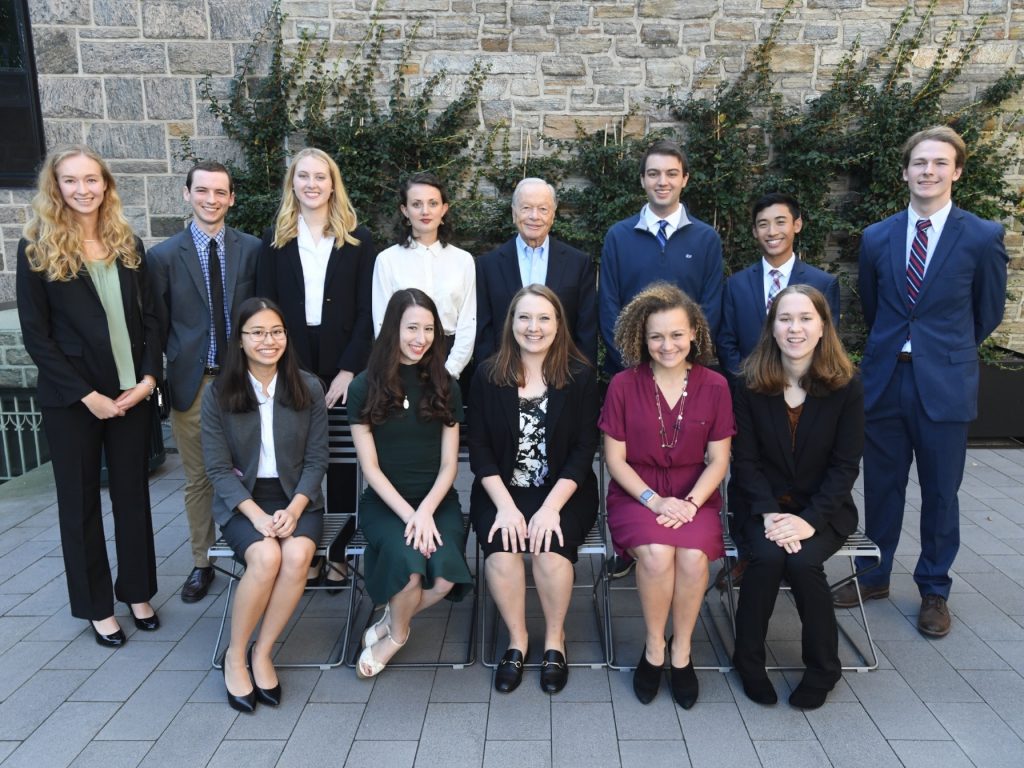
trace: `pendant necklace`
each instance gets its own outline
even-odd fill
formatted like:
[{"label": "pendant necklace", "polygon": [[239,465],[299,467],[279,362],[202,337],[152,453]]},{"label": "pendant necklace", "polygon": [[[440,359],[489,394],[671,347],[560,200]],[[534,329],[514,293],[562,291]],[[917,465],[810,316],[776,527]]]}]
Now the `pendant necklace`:
[{"label": "pendant necklace", "polygon": [[654,386],[654,392],[659,428],[661,447],[664,449],[671,449],[675,447],[677,443],[681,426],[687,392],[688,376],[690,370],[685,371],[682,387],[682,392],[677,404],[678,409],[678,413],[674,421],[672,441],[667,443],[666,427],[664,422],[661,405],[661,398],[657,382],[652,368],[652,379]]},{"label": "pendant necklace", "polygon": [[407,395],[403,395],[403,409],[408,410],[410,405],[409,400]]}]

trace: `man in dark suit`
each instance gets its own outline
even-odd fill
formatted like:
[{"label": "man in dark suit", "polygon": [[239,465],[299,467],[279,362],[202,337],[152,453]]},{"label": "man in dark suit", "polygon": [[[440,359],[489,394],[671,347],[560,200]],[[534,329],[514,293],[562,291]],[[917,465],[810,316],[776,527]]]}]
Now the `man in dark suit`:
[{"label": "man in dark suit", "polygon": [[220,163],[204,161],[190,169],[182,195],[194,213],[189,227],[149,250],[149,260],[167,364],[167,379],[171,408],[171,424],[186,476],[185,501],[194,566],[181,591],[182,600],[188,604],[203,599],[215,574],[206,553],[216,538],[211,512],[213,489],[206,475],[201,444],[200,416],[203,391],[216,377],[231,330],[233,308],[254,293],[256,264],[261,240],[223,225],[227,212],[234,203],[233,184],[228,169]]},{"label": "man in dark suit", "polygon": [[[966,148],[961,137],[949,127],[937,126],[913,134],[903,147],[903,177],[910,189],[910,208],[864,230],[859,261],[859,291],[869,332],[861,366],[865,393],[864,505],[867,535],[880,546],[883,564],[860,580],[863,597],[877,599],[888,597],[890,574],[902,524],[908,476],[912,458],[916,458],[921,491],[921,553],[913,574],[923,601],[916,626],[923,635],[940,638],[949,633],[951,624],[947,603],[951,582],[949,571],[959,548],[959,510],[957,496],[965,464],[968,423],[976,417],[979,369],[977,347],[999,324],[1004,312],[1008,262],[1001,225],[981,219],[952,205],[952,185],[962,174]],[[856,604],[856,584],[835,594],[836,606]]]},{"label": "man in dark suit", "polygon": [[498,350],[506,314],[514,294],[525,285],[536,283],[544,284],[556,293],[564,307],[566,320],[575,343],[591,362],[597,363],[597,315],[595,270],[590,256],[549,236],[557,206],[554,188],[541,178],[526,178],[519,182],[512,197],[512,217],[519,234],[477,260],[477,334],[474,355],[478,364]]},{"label": "man in dark suit", "polygon": [[803,226],[799,204],[792,196],[780,193],[769,193],[758,199],[752,210],[753,235],[761,254],[758,261],[729,278],[724,289],[722,318],[718,336],[716,340],[719,362],[730,381],[739,376],[741,363],[753,350],[760,336],[768,310],[775,295],[790,284],[808,284],[820,290],[828,301],[834,323],[838,329],[840,313],[840,291],[837,277],[801,261],[794,252],[794,239]]}]

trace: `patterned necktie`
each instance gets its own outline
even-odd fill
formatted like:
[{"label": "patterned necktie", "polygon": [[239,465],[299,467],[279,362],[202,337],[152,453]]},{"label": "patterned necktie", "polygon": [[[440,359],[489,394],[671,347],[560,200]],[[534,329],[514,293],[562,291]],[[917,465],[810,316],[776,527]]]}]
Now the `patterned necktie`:
[{"label": "patterned necktie", "polygon": [[915,305],[924,278],[928,243],[927,229],[932,225],[929,219],[920,219],[916,225],[916,234],[911,246],[907,267],[907,296],[911,306]]},{"label": "patterned necktie", "polygon": [[772,304],[776,296],[781,290],[781,281],[782,272],[777,269],[773,269],[768,273],[772,278],[772,282],[769,288],[766,304],[766,311],[770,310]]},{"label": "patterned necktie", "polygon": [[662,251],[664,251],[666,247],[668,238],[666,232],[668,224],[667,220],[661,219],[658,223],[659,228],[656,234],[657,239],[661,247]]}]

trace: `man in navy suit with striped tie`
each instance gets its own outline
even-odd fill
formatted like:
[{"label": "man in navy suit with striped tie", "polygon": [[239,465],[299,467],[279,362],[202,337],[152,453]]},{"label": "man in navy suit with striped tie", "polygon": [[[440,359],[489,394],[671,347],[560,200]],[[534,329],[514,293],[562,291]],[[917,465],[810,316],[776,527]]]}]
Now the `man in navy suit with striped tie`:
[{"label": "man in navy suit with striped tie", "polygon": [[[945,637],[952,624],[947,604],[951,582],[949,573],[959,547],[959,511],[957,495],[964,472],[968,424],[976,417],[979,370],[977,346],[1000,324],[1004,312],[1008,262],[1001,225],[960,210],[952,202],[952,185],[963,174],[966,149],[962,138],[949,127],[937,126],[913,134],[903,147],[903,177],[910,191],[910,207],[864,230],[861,246],[858,283],[868,335],[861,366],[865,397],[865,440],[864,465],[865,533],[880,546],[883,564],[860,579],[863,598],[887,598],[894,554],[900,537],[910,464],[916,458],[921,494],[920,529],[921,551],[913,575],[922,600],[917,627],[927,637]],[[855,583],[836,592],[836,606],[856,605]]]}]

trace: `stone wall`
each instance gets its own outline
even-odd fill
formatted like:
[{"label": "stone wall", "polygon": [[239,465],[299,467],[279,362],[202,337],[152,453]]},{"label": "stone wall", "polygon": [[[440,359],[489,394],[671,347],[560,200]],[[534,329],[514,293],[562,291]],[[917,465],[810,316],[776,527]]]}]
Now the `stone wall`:
[{"label": "stone wall", "polygon": [[[294,44],[302,34],[329,41],[334,58],[351,58],[369,28],[373,13],[385,29],[384,59],[391,68],[416,30],[408,70],[413,82],[445,68],[457,82],[479,58],[493,66],[478,113],[484,126],[506,118],[536,146],[542,138],[571,135],[578,120],[588,129],[603,129],[636,105],[649,127],[663,119],[645,105],[671,89],[708,89],[742,69],[745,52],[763,38],[786,0],[654,0],[593,2],[453,0],[284,0],[285,37]],[[135,230],[151,243],[177,230],[186,211],[179,195],[184,167],[176,155],[180,135],[194,136],[200,155],[226,157],[234,150],[197,98],[197,82],[208,72],[224,85],[271,6],[268,0],[29,0],[48,144],[87,140],[112,162]],[[858,38],[869,49],[882,43],[907,3],[892,0],[798,0],[782,28],[774,68],[786,98],[797,103],[825,88],[836,64]],[[928,67],[948,22],[958,19],[964,28],[988,13],[982,41],[959,86],[965,97],[984,87],[1011,65],[1024,66],[1024,0],[937,0],[930,39],[913,63],[918,74]],[[0,300],[10,299],[15,244],[25,217],[26,191],[0,191],[3,269],[0,273]],[[1006,237],[1014,265],[1003,339],[1024,350],[1024,241],[1018,227]],[[1021,168],[1007,170],[1019,182]]]}]

